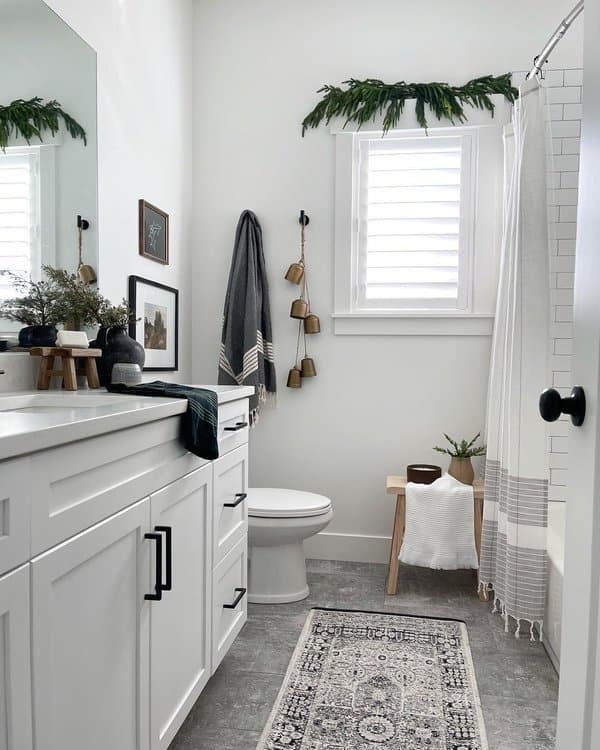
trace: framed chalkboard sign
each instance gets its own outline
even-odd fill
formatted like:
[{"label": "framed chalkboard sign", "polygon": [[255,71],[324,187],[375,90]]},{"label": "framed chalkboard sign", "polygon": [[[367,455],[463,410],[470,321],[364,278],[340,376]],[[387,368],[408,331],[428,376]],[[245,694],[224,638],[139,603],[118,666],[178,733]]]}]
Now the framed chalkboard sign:
[{"label": "framed chalkboard sign", "polygon": [[169,215],[165,212],[141,198],[139,204],[139,254],[147,258],[165,265],[169,264]]}]

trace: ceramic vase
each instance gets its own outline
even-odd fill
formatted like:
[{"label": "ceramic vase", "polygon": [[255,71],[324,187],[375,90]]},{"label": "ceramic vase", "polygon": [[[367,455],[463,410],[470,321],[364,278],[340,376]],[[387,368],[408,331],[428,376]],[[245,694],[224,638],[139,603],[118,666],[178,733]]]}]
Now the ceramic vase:
[{"label": "ceramic vase", "polygon": [[20,347],[28,348],[33,347],[51,347],[55,345],[58,333],[57,328],[53,325],[33,325],[22,328],[19,332],[18,339],[18,343]]},{"label": "ceramic vase", "polygon": [[468,485],[472,485],[474,481],[474,471],[471,458],[460,458],[453,456],[449,466],[448,473],[460,482]]},{"label": "ceramic vase", "polygon": [[113,366],[118,363],[137,364],[142,371],[145,360],[145,352],[142,345],[130,337],[124,327],[101,327],[98,332],[96,340],[90,343],[90,348],[100,348],[103,354],[97,361],[100,384],[105,387],[111,383]]}]

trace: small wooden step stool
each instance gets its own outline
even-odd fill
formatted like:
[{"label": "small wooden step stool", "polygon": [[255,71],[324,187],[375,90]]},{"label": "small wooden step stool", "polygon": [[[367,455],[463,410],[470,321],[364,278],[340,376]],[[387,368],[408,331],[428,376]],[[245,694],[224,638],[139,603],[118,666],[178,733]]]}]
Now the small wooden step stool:
[{"label": "small wooden step stool", "polygon": [[[38,356],[42,358],[37,384],[38,390],[48,390],[53,376],[62,377],[64,390],[77,391],[77,374],[86,375],[89,389],[99,389],[100,385],[95,359],[101,356],[103,352],[99,349],[60,347],[32,347],[30,351],[31,356]],[[54,369],[55,360],[59,356],[61,360],[61,369]],[[76,359],[82,359],[85,363],[83,367],[76,367]]]}]

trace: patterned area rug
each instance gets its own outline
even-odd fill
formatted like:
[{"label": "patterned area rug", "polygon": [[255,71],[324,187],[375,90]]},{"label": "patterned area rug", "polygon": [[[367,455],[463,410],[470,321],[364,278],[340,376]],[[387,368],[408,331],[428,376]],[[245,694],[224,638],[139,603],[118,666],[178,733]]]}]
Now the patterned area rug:
[{"label": "patterned area rug", "polygon": [[391,614],[313,609],[309,615],[289,666],[279,696],[256,750],[488,750],[466,627],[463,622]]}]

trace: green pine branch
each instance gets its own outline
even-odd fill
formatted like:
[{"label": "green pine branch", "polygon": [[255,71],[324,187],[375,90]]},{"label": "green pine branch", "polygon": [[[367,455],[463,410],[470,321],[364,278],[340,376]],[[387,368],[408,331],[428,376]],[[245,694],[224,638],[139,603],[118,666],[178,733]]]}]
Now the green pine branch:
[{"label": "green pine branch", "polygon": [[485,455],[486,451],[486,445],[475,446],[476,441],[481,437],[479,432],[469,441],[462,439],[460,443],[452,438],[447,434],[442,433],[452,448],[434,446],[433,450],[453,457],[462,458],[467,458],[481,456]]},{"label": "green pine branch", "polygon": [[87,146],[87,135],[83,127],[70,115],[62,109],[60,103],[55,100],[51,100],[44,103],[40,97],[35,97],[29,100],[18,99],[7,105],[0,105],[0,150],[5,150],[12,135],[22,136],[28,144],[34,139],[43,142],[42,133],[49,130],[53,136],[58,132],[62,121],[68,133],[75,139],[80,138]]},{"label": "green pine branch", "polygon": [[500,93],[512,104],[520,92],[511,84],[511,73],[498,76],[484,76],[470,81],[463,86],[451,86],[446,82],[415,83],[397,82],[389,85],[378,79],[359,80],[354,78],[343,82],[345,89],[338,86],[326,85],[317,91],[323,95],[322,99],[305,118],[302,124],[303,137],[308,129],[317,128],[323,121],[327,124],[335,117],[345,117],[344,128],[352,122],[360,128],[377,116],[383,116],[383,128],[384,134],[398,125],[408,99],[414,99],[416,116],[420,126],[424,128],[428,127],[426,107],[430,109],[438,120],[447,119],[453,124],[466,122],[464,105],[470,105],[494,115],[495,106],[490,96]]}]

